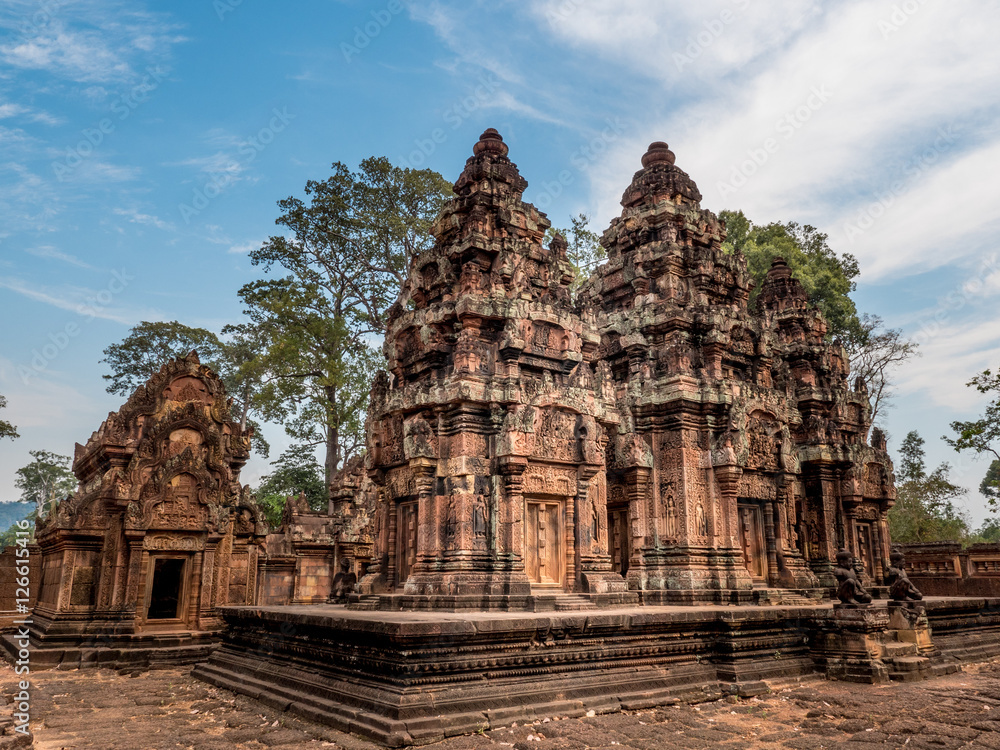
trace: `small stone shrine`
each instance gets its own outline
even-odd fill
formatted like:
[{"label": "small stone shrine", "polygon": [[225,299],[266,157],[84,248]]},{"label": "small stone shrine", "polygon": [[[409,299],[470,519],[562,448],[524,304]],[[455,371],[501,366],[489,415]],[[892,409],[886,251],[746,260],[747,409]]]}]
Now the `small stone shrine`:
[{"label": "small stone shrine", "polygon": [[192,354],[167,364],[134,393],[120,410],[110,415],[84,446],[77,444],[73,467],[80,488],[37,524],[36,532],[42,567],[39,599],[31,615],[32,666],[56,663],[71,667],[98,657],[109,665],[189,662],[204,658],[220,628],[219,605],[255,603],[258,560],[266,530],[247,487],[241,487],[238,473],[249,457],[250,435],[233,421],[222,382]]}]

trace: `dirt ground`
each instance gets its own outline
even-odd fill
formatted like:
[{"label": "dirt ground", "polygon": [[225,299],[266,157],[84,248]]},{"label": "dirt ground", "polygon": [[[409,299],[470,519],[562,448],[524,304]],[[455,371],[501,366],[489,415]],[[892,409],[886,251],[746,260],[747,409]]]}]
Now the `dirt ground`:
[{"label": "dirt ground", "polygon": [[[871,749],[878,746],[917,749],[1000,748],[1000,661],[966,667],[964,672],[922,682],[876,687],[821,681],[779,691],[761,699],[720,701],[574,719],[557,718],[448,740],[427,747],[437,750],[512,748],[519,750],[648,750],[672,748],[785,748],[797,750]],[[32,675],[32,726],[37,750],[96,748],[111,750],[163,750],[176,748],[208,750],[318,749],[375,750],[375,744],[287,715],[278,714],[250,700],[193,680],[186,670],[161,670],[128,677],[104,670],[38,672]],[[0,667],[0,714],[10,714],[16,679],[9,665]]]}]

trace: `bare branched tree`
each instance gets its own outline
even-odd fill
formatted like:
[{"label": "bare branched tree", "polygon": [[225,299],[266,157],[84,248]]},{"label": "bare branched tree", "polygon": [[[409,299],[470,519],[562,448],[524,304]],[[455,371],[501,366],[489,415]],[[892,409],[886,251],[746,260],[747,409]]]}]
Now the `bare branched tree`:
[{"label": "bare branched tree", "polygon": [[886,328],[881,316],[865,314],[860,317],[861,330],[858,335],[850,337],[843,343],[849,357],[852,376],[863,378],[869,390],[873,424],[884,413],[893,395],[893,378],[896,368],[912,356],[919,356],[917,343],[905,337],[900,329]]}]

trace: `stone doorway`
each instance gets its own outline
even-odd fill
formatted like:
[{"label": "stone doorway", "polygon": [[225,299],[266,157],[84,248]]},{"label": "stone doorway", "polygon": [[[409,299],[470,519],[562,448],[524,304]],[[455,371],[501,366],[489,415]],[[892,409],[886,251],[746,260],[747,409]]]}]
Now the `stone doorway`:
[{"label": "stone doorway", "polygon": [[766,583],[768,575],[768,568],[762,509],[758,503],[740,502],[737,506],[738,518],[739,538],[745,564],[754,582]]},{"label": "stone doorway", "polygon": [[566,556],[565,547],[564,502],[560,500],[533,499],[525,500],[525,563],[526,573],[532,587],[547,588],[563,588],[565,584]]},{"label": "stone doorway", "polygon": [[418,536],[418,502],[414,500],[400,503],[398,507],[397,532],[397,576],[396,583],[397,587],[402,587],[406,582],[416,561]]},{"label": "stone doorway", "polygon": [[872,525],[870,522],[856,522],[856,534],[857,556],[869,577],[875,579],[875,561]]},{"label": "stone doorway", "polygon": [[183,624],[185,620],[186,606],[186,586],[188,562],[187,557],[171,556],[151,556],[149,565],[145,620],[151,624]]},{"label": "stone doorway", "polygon": [[609,519],[612,565],[612,570],[624,577],[628,570],[629,557],[631,553],[630,544],[628,512],[627,508],[609,510]]}]

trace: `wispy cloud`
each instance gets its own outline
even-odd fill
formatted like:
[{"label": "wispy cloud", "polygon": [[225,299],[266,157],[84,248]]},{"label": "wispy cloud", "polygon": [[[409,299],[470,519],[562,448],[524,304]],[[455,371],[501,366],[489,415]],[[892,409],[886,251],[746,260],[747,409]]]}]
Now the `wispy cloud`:
[{"label": "wispy cloud", "polygon": [[255,242],[251,241],[231,246],[227,251],[227,253],[232,254],[245,255],[253,250],[257,249],[261,246],[261,242]]},{"label": "wispy cloud", "polygon": [[143,213],[134,208],[125,209],[121,208],[116,208],[112,211],[116,215],[126,217],[130,222],[141,225],[152,226],[158,229],[165,230],[173,229],[173,225],[170,223],[161,219],[154,215]]},{"label": "wispy cloud", "polygon": [[36,257],[55,260],[85,269],[92,269],[93,266],[69,254],[62,252],[51,246],[41,246],[28,249],[25,252]]},{"label": "wispy cloud", "polygon": [[87,0],[46,6],[40,10],[37,3],[26,0],[6,0],[0,14],[0,27],[8,31],[8,41],[0,45],[0,61],[10,68],[42,72],[61,80],[94,84],[118,84],[130,81],[140,75],[144,66],[164,62],[174,44],[186,41],[177,25],[166,20],[164,16],[148,12],[135,4],[118,0],[98,3]]},{"label": "wispy cloud", "polygon": [[69,285],[55,287],[33,284],[20,278],[0,276],[0,289],[5,289],[37,302],[44,304],[88,318],[92,317],[112,321],[131,326],[138,320],[162,320],[162,314],[154,310],[143,308],[127,308],[116,305],[102,303],[99,296],[104,296],[104,291]]}]

